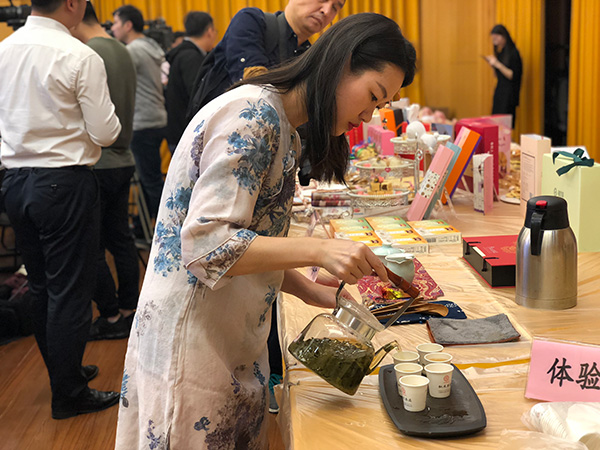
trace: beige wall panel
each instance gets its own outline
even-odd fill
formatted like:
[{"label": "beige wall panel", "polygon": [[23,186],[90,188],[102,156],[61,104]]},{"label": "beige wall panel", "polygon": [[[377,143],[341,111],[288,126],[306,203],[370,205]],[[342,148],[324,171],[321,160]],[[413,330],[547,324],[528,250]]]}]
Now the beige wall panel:
[{"label": "beige wall panel", "polygon": [[491,110],[493,93],[496,81],[492,70],[480,55],[490,55],[493,51],[489,33],[495,22],[495,0],[421,0],[421,54],[420,67],[422,75],[425,104],[430,107],[447,109],[451,117],[463,118],[489,114]]}]

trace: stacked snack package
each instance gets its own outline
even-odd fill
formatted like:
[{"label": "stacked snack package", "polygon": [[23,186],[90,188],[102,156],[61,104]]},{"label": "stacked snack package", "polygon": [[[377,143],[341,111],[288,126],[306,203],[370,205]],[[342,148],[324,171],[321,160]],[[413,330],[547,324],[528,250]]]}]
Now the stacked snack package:
[{"label": "stacked snack package", "polygon": [[519,203],[520,195],[520,182],[521,160],[521,149],[519,143],[511,143],[510,150],[510,169],[507,175],[500,180],[500,188],[507,191],[506,194],[501,196],[501,200],[517,203]]}]

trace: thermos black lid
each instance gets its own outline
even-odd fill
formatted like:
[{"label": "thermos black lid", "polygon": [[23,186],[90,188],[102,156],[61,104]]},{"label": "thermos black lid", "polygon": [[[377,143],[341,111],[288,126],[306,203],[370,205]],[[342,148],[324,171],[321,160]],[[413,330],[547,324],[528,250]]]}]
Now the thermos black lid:
[{"label": "thermos black lid", "polygon": [[567,203],[563,198],[552,196],[537,196],[528,200],[527,205],[527,209],[525,221],[525,227],[531,228],[531,220],[534,213],[542,214],[543,216],[541,224],[541,230],[554,230],[568,228],[569,226]]}]

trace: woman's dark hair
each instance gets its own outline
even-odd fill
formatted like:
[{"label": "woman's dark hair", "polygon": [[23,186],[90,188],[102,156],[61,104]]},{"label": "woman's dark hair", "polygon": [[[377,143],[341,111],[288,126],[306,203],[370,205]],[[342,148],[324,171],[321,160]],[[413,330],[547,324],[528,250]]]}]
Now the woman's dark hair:
[{"label": "woman's dark hair", "polygon": [[[492,29],[490,34],[495,34],[500,35],[504,37],[506,41],[505,47],[510,50],[516,47],[508,31],[504,25],[496,24]],[[496,57],[500,53],[497,48],[497,46],[494,46],[494,50]]]},{"label": "woman's dark hair", "polygon": [[352,74],[359,75],[368,70],[383,71],[388,63],[400,68],[405,74],[403,86],[409,85],[413,80],[416,68],[416,52],[412,44],[404,38],[400,29],[394,21],[382,15],[371,13],[362,13],[349,16],[333,25],[301,56],[263,74],[244,80],[238,84],[273,85],[276,90],[286,93],[297,87],[302,87],[305,91],[306,108],[308,115],[306,143],[302,158],[308,158],[311,166],[311,177],[320,180],[330,181],[334,178],[338,181],[343,182],[349,159],[348,145],[345,136],[331,136],[336,122],[336,89],[342,77],[344,69],[349,61]]}]

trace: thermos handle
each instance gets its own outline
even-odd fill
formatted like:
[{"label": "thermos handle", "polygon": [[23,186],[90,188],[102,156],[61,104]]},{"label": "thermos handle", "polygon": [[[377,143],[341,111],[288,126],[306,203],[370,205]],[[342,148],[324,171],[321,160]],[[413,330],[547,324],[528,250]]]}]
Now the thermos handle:
[{"label": "thermos handle", "polygon": [[540,256],[541,252],[541,248],[543,235],[543,231],[542,227],[541,227],[545,212],[544,210],[540,211],[537,210],[532,213],[531,219],[531,254]]}]

